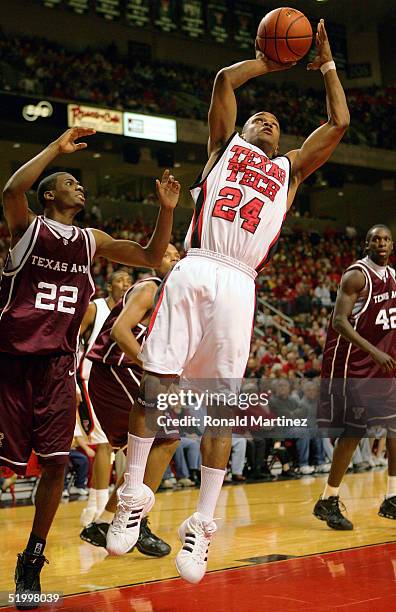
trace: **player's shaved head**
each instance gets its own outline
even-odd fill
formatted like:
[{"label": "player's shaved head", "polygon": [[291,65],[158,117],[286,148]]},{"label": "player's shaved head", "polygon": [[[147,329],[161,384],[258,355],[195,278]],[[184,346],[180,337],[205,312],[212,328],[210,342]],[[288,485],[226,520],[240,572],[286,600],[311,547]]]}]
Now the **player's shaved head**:
[{"label": "player's shaved head", "polygon": [[275,115],[267,111],[261,111],[256,113],[250,117],[248,119],[245,123],[242,129],[242,133],[243,135],[246,130],[246,129],[251,122],[257,117],[261,117],[264,119],[275,120],[280,129],[280,125],[278,120]]},{"label": "player's shaved head", "polygon": [[245,141],[260,148],[270,158],[278,153],[280,133],[280,127],[276,116],[269,112],[265,111],[261,111],[251,116],[244,125],[241,136]]},{"label": "player's shaved head", "polygon": [[62,175],[69,174],[66,172],[57,172],[47,176],[39,183],[37,191],[37,201],[44,209],[46,205],[46,201],[44,196],[45,192],[55,190],[57,182],[57,178]]},{"label": "player's shaved head", "polygon": [[366,243],[369,241],[372,236],[373,233],[378,229],[382,229],[388,232],[391,237],[392,237],[392,233],[391,229],[387,226],[383,224],[376,224],[369,229],[366,235]]}]

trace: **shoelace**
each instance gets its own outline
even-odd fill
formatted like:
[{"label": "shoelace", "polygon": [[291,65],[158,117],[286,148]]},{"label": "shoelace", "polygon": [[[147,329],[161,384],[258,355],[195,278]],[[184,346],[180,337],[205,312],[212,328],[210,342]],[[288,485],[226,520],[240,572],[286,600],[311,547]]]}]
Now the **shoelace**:
[{"label": "shoelace", "polygon": [[344,503],[338,498],[333,504],[333,506],[337,508],[340,512],[344,512],[348,513],[347,509]]},{"label": "shoelace", "polygon": [[30,587],[35,580],[37,580],[37,577],[41,570],[44,564],[49,564],[49,561],[45,557],[42,561],[34,563],[28,562],[23,563],[23,575],[25,583],[25,587]]},{"label": "shoelace", "polygon": [[134,509],[135,503],[131,506],[127,504],[127,502],[121,499],[118,504],[117,511],[112,523],[113,527],[113,531],[120,532],[124,530],[129,519],[130,515]]},{"label": "shoelace", "polygon": [[212,529],[199,520],[197,520],[197,525],[200,530],[202,530],[202,533],[196,533],[196,530],[192,531],[194,537],[189,536],[189,531],[186,532],[185,541],[187,544],[192,546],[192,552],[190,553],[192,557],[195,561],[200,561],[205,560],[208,552],[208,548],[210,544],[210,540],[216,529],[212,527]]}]

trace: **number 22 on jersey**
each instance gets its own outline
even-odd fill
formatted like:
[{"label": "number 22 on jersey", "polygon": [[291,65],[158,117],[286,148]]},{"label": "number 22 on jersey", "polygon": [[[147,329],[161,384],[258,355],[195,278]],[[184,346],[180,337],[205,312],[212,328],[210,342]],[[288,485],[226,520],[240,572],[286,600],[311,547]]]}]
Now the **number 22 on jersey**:
[{"label": "number 22 on jersey", "polygon": [[59,287],[55,284],[43,282],[38,282],[38,289],[44,290],[37,293],[35,303],[35,308],[45,310],[57,311],[62,313],[73,314],[75,313],[75,307],[66,305],[67,304],[76,304],[78,297],[78,287],[63,285]]}]

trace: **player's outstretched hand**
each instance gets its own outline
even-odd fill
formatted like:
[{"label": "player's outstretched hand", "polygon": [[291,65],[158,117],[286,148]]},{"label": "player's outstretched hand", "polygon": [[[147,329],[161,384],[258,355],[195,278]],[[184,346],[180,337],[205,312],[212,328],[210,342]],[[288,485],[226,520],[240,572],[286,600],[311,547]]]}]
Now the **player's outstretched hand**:
[{"label": "player's outstretched hand", "polygon": [[318,70],[325,63],[333,60],[332,54],[328,38],[323,19],[321,19],[318,24],[317,29],[315,40],[317,54],[312,62],[307,65],[307,70]]},{"label": "player's outstretched hand", "polygon": [[169,209],[174,209],[178,202],[180,191],[180,184],[170,173],[169,169],[166,169],[163,174],[161,180],[156,179],[156,189],[159,200],[162,207]]},{"label": "player's outstretched hand", "polygon": [[70,153],[84,149],[87,147],[87,143],[83,142],[77,143],[75,141],[80,138],[85,138],[86,136],[90,136],[96,133],[96,130],[91,128],[75,127],[69,129],[65,132],[55,141],[58,147],[59,154]]},{"label": "player's outstretched hand", "polygon": [[263,74],[270,72],[287,70],[296,65],[297,62],[279,63],[273,61],[268,58],[263,54],[258,45],[257,38],[255,44],[255,49],[256,59],[261,61],[263,64]]},{"label": "player's outstretched hand", "polygon": [[376,349],[371,354],[374,360],[381,368],[385,373],[396,371],[396,360],[386,353]]}]

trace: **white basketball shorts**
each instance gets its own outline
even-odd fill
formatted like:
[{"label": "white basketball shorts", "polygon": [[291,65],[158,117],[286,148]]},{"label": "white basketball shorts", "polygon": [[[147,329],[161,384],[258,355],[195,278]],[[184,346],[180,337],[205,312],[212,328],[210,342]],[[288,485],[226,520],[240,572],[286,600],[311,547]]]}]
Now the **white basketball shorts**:
[{"label": "white basketball shorts", "polygon": [[88,408],[91,414],[91,418],[93,423],[93,428],[91,432],[88,437],[88,443],[92,445],[103,444],[109,444],[107,437],[104,432],[96,415],[91,401],[89,395],[89,377],[92,366],[92,362],[85,358],[84,363],[85,370],[84,371],[86,378],[82,382],[84,387],[86,400],[89,404]]},{"label": "white basketball shorts", "polygon": [[255,280],[256,272],[244,264],[230,257],[200,249],[190,249],[186,257],[175,266],[165,282],[151,319],[146,340],[140,354],[145,370],[160,374],[175,375],[199,379],[239,379],[243,378],[249,355],[255,308]]}]

